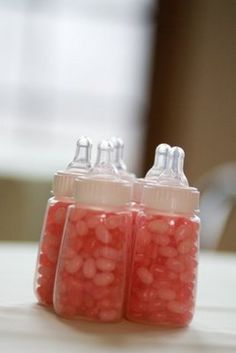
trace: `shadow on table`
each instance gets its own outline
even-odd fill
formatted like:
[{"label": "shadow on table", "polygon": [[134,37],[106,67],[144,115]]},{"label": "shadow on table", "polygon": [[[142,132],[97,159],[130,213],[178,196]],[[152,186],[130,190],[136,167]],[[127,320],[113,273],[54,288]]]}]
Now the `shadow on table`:
[{"label": "shadow on table", "polygon": [[[117,323],[100,323],[78,320],[70,320],[61,318],[54,313],[52,309],[45,308],[35,303],[34,307],[41,318],[45,321],[45,317],[48,323],[49,322],[57,327],[59,336],[63,331],[67,339],[71,336],[79,338],[82,334],[84,340],[91,341],[91,344],[102,349],[107,349],[110,347],[117,348],[137,346],[137,342],[148,344],[147,343],[155,345],[161,337],[161,343],[173,341],[180,335],[187,334],[189,328],[159,328],[152,326],[124,321]],[[155,341],[152,340],[155,335]]]}]

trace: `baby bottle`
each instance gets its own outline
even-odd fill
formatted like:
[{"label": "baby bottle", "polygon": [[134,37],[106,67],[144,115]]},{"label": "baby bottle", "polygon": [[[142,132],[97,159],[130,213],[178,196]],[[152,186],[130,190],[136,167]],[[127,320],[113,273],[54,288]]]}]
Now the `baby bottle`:
[{"label": "baby bottle", "polygon": [[131,197],[131,183],[120,178],[112,162],[112,146],[111,142],[104,140],[98,146],[97,160],[92,172],[85,177],[77,179],[75,183],[75,204],[69,208],[60,254],[55,282],[54,299],[54,309],[59,315],[69,318],[81,318],[94,321],[111,322],[120,320],[123,315],[128,241],[131,230],[131,213],[128,207]]},{"label": "baby bottle", "polygon": [[200,220],[197,215],[199,207],[199,192],[194,188],[188,186],[188,182],[183,171],[184,151],[180,148],[166,145],[156,150],[155,169],[150,174],[153,178],[144,184],[142,195],[142,207],[136,218],[135,239],[129,285],[126,316],[129,320],[157,325],[178,326],[185,326],[190,323],[193,316],[195,304],[198,258],[198,244]]},{"label": "baby bottle", "polygon": [[87,173],[91,167],[90,161],[91,153],[91,141],[86,137],[82,137],[78,140],[76,153],[74,159],[67,167],[64,171],[59,171],[54,175],[53,184],[53,197],[48,200],[48,204],[46,209],[39,247],[36,269],[34,286],[36,295],[39,302],[44,305],[51,305],[53,301],[53,291],[58,255],[61,242],[66,215],[68,206],[73,203],[73,193],[74,181],[77,176]]}]

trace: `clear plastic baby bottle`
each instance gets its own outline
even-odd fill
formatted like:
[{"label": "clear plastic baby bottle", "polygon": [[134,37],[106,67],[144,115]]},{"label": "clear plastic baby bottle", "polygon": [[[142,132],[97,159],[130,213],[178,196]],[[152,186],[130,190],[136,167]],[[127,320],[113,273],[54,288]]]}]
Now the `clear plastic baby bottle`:
[{"label": "clear plastic baby bottle", "polygon": [[59,171],[54,175],[53,186],[53,197],[48,200],[48,204],[46,209],[39,247],[36,269],[34,286],[36,295],[39,302],[44,305],[52,305],[53,299],[53,292],[56,269],[59,251],[68,207],[73,203],[73,195],[74,181],[77,176],[87,173],[91,167],[90,161],[91,155],[91,141],[86,137],[80,137],[77,143],[76,153],[74,159],[64,171]]},{"label": "clear plastic baby bottle", "polygon": [[112,143],[104,140],[99,144],[97,159],[93,171],[86,177],[77,179],[75,184],[75,199],[76,203],[69,208],[60,254],[55,282],[54,299],[54,309],[59,315],[69,318],[81,318],[94,321],[111,322],[120,320],[123,315],[126,278],[127,244],[131,230],[131,213],[128,207],[131,197],[131,183],[121,179],[112,163]]},{"label": "clear plastic baby bottle", "polygon": [[178,147],[167,148],[165,155],[161,154],[158,163],[162,164],[161,172],[156,174],[154,182],[149,182],[144,184],[142,196],[142,208],[136,217],[135,236],[133,255],[129,284],[128,297],[126,311],[126,316],[129,320],[157,325],[178,326],[185,326],[190,323],[194,313],[197,278],[199,231],[200,220],[197,215],[199,207],[199,192],[194,188],[188,186],[187,180],[183,172],[184,151]]}]

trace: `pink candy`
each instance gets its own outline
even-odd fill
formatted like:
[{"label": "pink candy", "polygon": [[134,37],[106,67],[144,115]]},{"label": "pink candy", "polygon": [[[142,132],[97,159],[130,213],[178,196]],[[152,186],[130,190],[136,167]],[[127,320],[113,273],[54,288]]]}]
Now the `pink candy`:
[{"label": "pink candy", "polygon": [[102,224],[100,224],[96,226],[95,231],[96,236],[98,240],[105,244],[109,244],[112,240],[112,236],[108,229],[106,229],[106,226]]},{"label": "pink candy", "polygon": [[[53,299],[53,292],[55,276],[60,246],[62,238],[67,209],[71,203],[58,201],[50,198],[48,207],[46,211],[43,229],[42,230],[41,238],[39,248],[39,253],[36,268],[35,292],[38,299],[39,303],[47,306],[52,305]],[[76,257],[71,263],[67,263],[68,269],[73,272],[78,268],[80,260]]]},{"label": "pink candy", "polygon": [[113,273],[99,273],[95,275],[93,281],[95,285],[100,287],[101,286],[107,286],[111,284],[114,280],[115,278]]},{"label": "pink candy", "polygon": [[191,320],[193,315],[196,289],[196,274],[198,247],[198,218],[193,217],[189,219],[185,217],[173,216],[150,215],[144,211],[137,216],[134,251],[133,258],[129,280],[129,287],[126,314],[127,318],[133,321],[148,323],[159,325],[180,326],[186,326]]},{"label": "pink candy", "polygon": [[103,271],[113,271],[115,269],[116,265],[115,261],[109,259],[103,258],[98,258],[96,261],[96,266],[98,270]]},{"label": "pink candy", "polygon": [[144,267],[140,267],[137,271],[137,274],[141,282],[148,285],[152,283],[153,281],[153,276],[151,272],[149,271],[148,270],[148,269]]},{"label": "pink candy", "polygon": [[83,265],[83,273],[84,277],[90,279],[94,278],[94,277],[96,273],[96,267],[95,260],[92,258],[90,258],[86,260]]},{"label": "pink candy", "polygon": [[[185,326],[191,321],[195,305],[196,277],[198,258],[198,219],[178,216],[150,215],[145,211],[135,212],[133,216],[129,211],[118,212],[98,211],[81,208],[74,206],[70,208],[59,259],[59,251],[68,204],[56,203],[49,207],[40,245],[36,282],[36,293],[41,304],[52,305],[53,289],[55,293],[54,309],[59,315],[71,318],[84,318],[90,320],[109,322],[121,320],[123,314],[124,304],[126,304],[126,316],[129,320],[160,325]],[[55,282],[56,267],[57,273]]]},{"label": "pink candy", "polygon": [[116,321],[121,319],[123,314],[125,284],[126,278],[126,268],[128,243],[131,231],[132,214],[127,211],[120,212],[96,211],[72,207],[69,212],[69,219],[65,227],[64,239],[55,283],[55,298],[54,307],[56,312],[62,316],[74,318],[79,317],[91,320],[104,321]]}]

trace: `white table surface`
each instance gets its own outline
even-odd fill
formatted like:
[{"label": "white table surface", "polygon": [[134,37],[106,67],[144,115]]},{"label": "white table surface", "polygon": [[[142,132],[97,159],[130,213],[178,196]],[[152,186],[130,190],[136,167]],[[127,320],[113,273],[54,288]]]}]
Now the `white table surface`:
[{"label": "white table surface", "polygon": [[208,352],[236,353],[236,255],[209,253],[201,254],[197,308],[196,314],[190,327],[183,329],[158,329],[152,326],[140,325],[124,321],[117,324],[96,324],[82,321],[78,322],[61,319],[48,310],[36,304],[35,298],[32,289],[33,276],[36,256],[36,245],[28,243],[18,244],[0,243],[0,352],[17,353],[21,352],[40,353],[72,353],[76,352],[87,353],[140,352],[145,353],[152,352],[190,353],[195,352],[199,353]]}]

